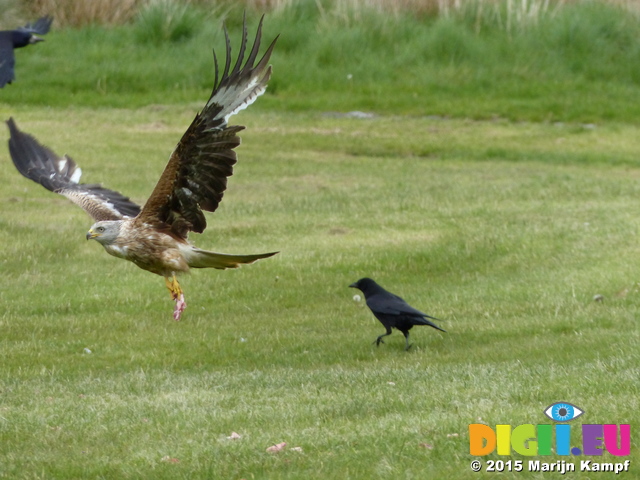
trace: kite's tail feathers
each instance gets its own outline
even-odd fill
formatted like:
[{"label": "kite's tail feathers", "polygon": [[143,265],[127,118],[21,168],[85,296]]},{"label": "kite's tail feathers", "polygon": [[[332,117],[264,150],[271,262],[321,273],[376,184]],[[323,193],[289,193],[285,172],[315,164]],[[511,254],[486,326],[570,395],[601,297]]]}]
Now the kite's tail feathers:
[{"label": "kite's tail feathers", "polygon": [[224,254],[202,250],[194,247],[190,252],[187,259],[190,268],[214,268],[219,269],[236,268],[244,264],[249,264],[261,259],[273,256],[280,252],[274,252],[261,254],[245,255]]}]

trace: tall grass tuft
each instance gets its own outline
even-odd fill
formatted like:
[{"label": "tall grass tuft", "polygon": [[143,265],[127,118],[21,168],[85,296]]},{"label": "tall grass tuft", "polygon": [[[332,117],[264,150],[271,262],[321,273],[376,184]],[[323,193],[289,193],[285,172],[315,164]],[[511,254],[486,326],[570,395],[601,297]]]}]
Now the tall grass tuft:
[{"label": "tall grass tuft", "polygon": [[139,42],[150,43],[175,42],[193,38],[202,27],[202,16],[201,12],[188,3],[182,3],[171,0],[154,0],[141,7],[135,22],[136,38]]},{"label": "tall grass tuft", "polygon": [[24,7],[27,13],[33,16],[53,15],[57,26],[66,26],[79,27],[96,24],[107,25],[116,25],[128,22],[147,0],[102,0],[98,1],[56,0],[26,0]]},{"label": "tall grass tuft", "polygon": [[[518,28],[537,24],[543,18],[552,14],[564,6],[596,2],[623,8],[636,14],[640,14],[640,3],[636,0],[393,0],[271,0],[189,0],[185,1],[171,0],[112,0],[88,1],[64,0],[26,0],[22,5],[16,0],[4,0],[4,3],[16,4],[25,9],[25,15],[37,16],[44,15],[53,15],[57,20],[58,25],[76,27],[95,24],[113,25],[127,23],[142,11],[157,3],[166,4],[158,9],[168,15],[172,14],[172,9],[179,10],[184,7],[196,7],[206,11],[217,8],[244,10],[255,12],[275,12],[298,7],[305,3],[313,5],[325,18],[357,18],[367,12],[373,12],[396,18],[408,15],[420,18],[449,17],[472,17],[477,29],[482,28],[485,21],[492,25],[497,23],[510,32]],[[3,6],[3,12],[10,10]]]}]

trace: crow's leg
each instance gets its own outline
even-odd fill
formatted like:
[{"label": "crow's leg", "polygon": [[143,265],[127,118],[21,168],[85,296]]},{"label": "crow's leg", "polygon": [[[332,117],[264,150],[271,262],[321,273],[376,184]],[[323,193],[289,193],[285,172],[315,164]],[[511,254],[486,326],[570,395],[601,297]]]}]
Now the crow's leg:
[{"label": "crow's leg", "polygon": [[403,331],[402,333],[404,334],[405,338],[406,345],[405,347],[405,351],[407,351],[411,348],[412,344],[409,344],[409,331]]},{"label": "crow's leg", "polygon": [[377,337],[377,338],[373,343],[377,345],[375,346],[379,346],[380,344],[385,342],[381,339],[385,336],[391,335],[392,331],[391,327],[386,326],[386,333]]}]

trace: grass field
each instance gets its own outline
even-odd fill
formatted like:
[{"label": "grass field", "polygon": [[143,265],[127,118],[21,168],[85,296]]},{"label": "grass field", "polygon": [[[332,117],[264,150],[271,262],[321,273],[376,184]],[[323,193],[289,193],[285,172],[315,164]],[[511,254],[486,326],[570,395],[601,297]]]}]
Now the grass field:
[{"label": "grass field", "polygon": [[[279,256],[233,272],[197,271],[183,281],[189,306],[181,323],[171,321],[171,302],[161,279],[111,257],[82,238],[90,223],[82,211],[19,177],[6,160],[2,175],[2,348],[1,473],[6,478],[364,478],[470,477],[467,426],[480,418],[489,424],[548,423],[541,411],[561,398],[582,407],[589,422],[638,424],[638,277],[635,262],[639,222],[636,213],[639,169],[634,158],[640,146],[636,128],[611,124],[598,127],[392,117],[365,119],[339,118],[321,114],[244,114],[237,118],[247,125],[241,159],[225,200],[197,245],[232,252],[282,250]],[[101,181],[143,201],[192,112],[186,107],[132,111],[72,109],[45,120],[40,109],[25,109],[15,114],[20,126],[61,152],[68,151],[85,170],[85,182]],[[370,343],[383,331],[365,307],[354,302],[348,284],[366,274],[442,320],[447,334],[415,328],[413,349],[406,354],[398,332],[378,349]],[[267,454],[265,448],[283,441],[304,451]],[[65,131],[59,131],[59,117],[68,119]],[[234,430],[243,438],[226,440]]]},{"label": "grass field", "polygon": [[[282,40],[286,51],[273,59],[276,88],[231,121],[247,126],[227,194],[204,234],[191,237],[198,247],[232,253],[280,251],[280,255],[234,271],[199,270],[181,280],[189,303],[181,322],[171,320],[172,304],[162,279],[106,254],[98,244],[83,240],[91,221],[79,208],[18,175],[5,148],[0,150],[0,351],[0,478],[17,479],[263,479],[356,479],[491,478],[499,474],[471,472],[468,424],[549,424],[542,411],[560,399],[586,411],[573,425],[572,446],[581,446],[580,423],[631,423],[631,457],[534,457],[543,461],[632,461],[631,472],[615,478],[637,478],[640,345],[637,319],[640,306],[638,257],[640,178],[637,85],[635,78],[579,78],[582,87],[565,96],[547,84],[552,101],[535,85],[552,71],[540,71],[511,98],[498,87],[477,90],[486,72],[467,63],[438,67],[440,60],[418,67],[435,74],[440,87],[416,98],[401,81],[394,98],[386,94],[398,77],[377,79],[386,88],[377,92],[356,84],[353,96],[335,83],[318,87],[318,97],[309,97],[308,74],[292,67],[294,42]],[[122,51],[123,69],[132,85],[102,94],[89,89],[100,69],[76,70],[54,39],[66,39],[77,58],[100,58],[116,73],[112,32],[88,29],[51,32],[50,42],[19,53],[17,82],[0,92],[0,120],[14,117],[19,127],[61,154],[68,153],[83,169],[85,183],[100,182],[143,203],[156,182],[170,153],[208,93],[202,85],[210,68],[208,46],[190,85],[167,88],[164,77],[151,85],[170,51],[185,70],[198,59],[183,59],[186,45],[151,46],[158,72],[137,77],[129,62],[152,62],[135,49]],[[446,334],[422,327],[412,330],[413,349],[405,353],[403,336],[396,331],[379,349],[370,343],[385,330],[347,285],[367,275],[441,321]],[[51,85],[27,72],[57,64],[78,74],[53,76]],[[460,80],[446,88],[446,77],[461,71],[480,72],[480,82]],[[500,478],[553,478],[550,473],[500,473]],[[344,115],[353,107],[368,107],[370,119]],[[286,441],[284,452],[268,453],[267,447]],[[511,459],[493,454],[481,460]],[[581,478],[613,478],[596,473]]]}]

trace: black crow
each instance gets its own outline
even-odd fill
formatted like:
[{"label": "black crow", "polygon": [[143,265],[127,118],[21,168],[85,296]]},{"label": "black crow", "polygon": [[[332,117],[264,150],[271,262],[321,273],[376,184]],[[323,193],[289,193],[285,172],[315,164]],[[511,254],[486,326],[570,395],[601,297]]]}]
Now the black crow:
[{"label": "black crow", "polygon": [[367,305],[375,316],[386,328],[386,333],[380,336],[373,342],[378,346],[383,342],[382,337],[390,335],[393,327],[399,330],[405,335],[406,344],[405,351],[412,347],[409,343],[409,330],[415,325],[427,325],[443,332],[446,331],[426,319],[440,320],[424,313],[412,307],[400,297],[389,292],[376,283],[373,279],[363,278],[349,286],[361,290],[365,297]]},{"label": "black crow", "polygon": [[14,79],[14,49],[23,47],[45,40],[34,34],[45,35],[49,30],[54,18],[46,16],[39,19],[32,24],[30,23],[14,30],[0,31],[0,88],[4,87],[7,83],[11,83]]}]

